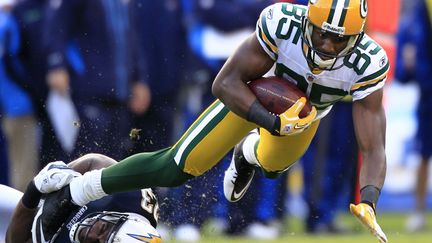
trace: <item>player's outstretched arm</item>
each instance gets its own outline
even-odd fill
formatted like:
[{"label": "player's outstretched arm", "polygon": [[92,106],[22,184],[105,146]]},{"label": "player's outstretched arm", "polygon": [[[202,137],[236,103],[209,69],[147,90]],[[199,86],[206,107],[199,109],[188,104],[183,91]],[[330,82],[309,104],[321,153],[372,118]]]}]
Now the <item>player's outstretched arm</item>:
[{"label": "player's outstretched arm", "polygon": [[31,228],[38,204],[43,194],[52,192],[60,189],[64,186],[70,183],[73,177],[81,175],[69,167],[64,162],[56,161],[48,164],[37,174],[29,184],[21,199],[16,207],[7,231],[6,238],[6,242],[20,243],[23,242],[31,242]]},{"label": "player's outstretched arm", "polygon": [[364,225],[378,238],[381,243],[387,242],[387,237],[381,229],[376,220],[376,206],[382,185],[383,187],[386,171],[385,140],[386,121],[384,109],[382,103],[383,89],[374,92],[363,99],[353,102],[353,116],[355,132],[363,160],[362,167],[360,173],[361,203],[357,205],[351,205],[350,210],[360,221]]},{"label": "player's outstretched arm", "polygon": [[22,200],[20,200],[15,209],[13,215],[11,222],[9,224],[6,235],[6,243],[31,243],[32,241],[31,229],[33,220],[37,210],[37,208],[28,208],[22,204]]}]

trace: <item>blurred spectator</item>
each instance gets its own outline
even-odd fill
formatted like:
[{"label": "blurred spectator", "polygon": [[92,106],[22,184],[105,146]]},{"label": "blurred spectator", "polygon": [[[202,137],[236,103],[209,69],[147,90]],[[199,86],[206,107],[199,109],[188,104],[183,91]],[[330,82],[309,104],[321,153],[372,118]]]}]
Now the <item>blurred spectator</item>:
[{"label": "blurred spectator", "polygon": [[26,181],[30,180],[35,175],[38,170],[36,135],[36,123],[33,114],[33,109],[31,101],[25,91],[12,81],[10,76],[5,72],[5,65],[10,55],[14,57],[18,50],[19,42],[19,37],[18,26],[10,14],[10,8],[14,1],[2,1],[0,7],[0,42],[2,53],[1,52],[0,79],[0,101],[3,113],[2,122],[2,128],[5,135],[9,158],[9,171],[10,185],[19,190],[24,190],[26,187]]},{"label": "blurred spectator", "polygon": [[429,169],[429,161],[432,154],[432,144],[430,139],[432,130],[432,84],[431,80],[432,74],[432,30],[431,21],[432,5],[431,1],[417,0],[412,13],[408,13],[401,19],[397,36],[398,45],[397,52],[397,56],[396,79],[402,82],[407,82],[414,79],[419,85],[420,95],[417,111],[418,128],[416,138],[421,158],[418,166],[416,175],[415,198],[415,210],[408,219],[406,227],[408,231],[413,232],[419,231],[425,228],[426,224],[426,198],[428,189]]},{"label": "blurred spectator", "polygon": [[352,199],[356,181],[356,171],[358,159],[358,150],[354,130],[352,118],[352,104],[349,102],[339,102],[333,106],[332,112],[321,121],[320,126],[312,143],[302,160],[304,175],[304,197],[309,210],[306,220],[306,231],[310,233],[343,233],[347,230],[335,220],[339,209],[339,205],[346,205]]},{"label": "blurred spectator", "polygon": [[[138,7],[139,23],[137,26],[139,42],[144,54],[148,66],[148,70],[146,78],[152,92],[152,98],[150,106],[147,112],[143,114],[133,116],[132,121],[134,128],[139,129],[139,137],[134,143],[130,154],[161,149],[170,145],[177,134],[174,134],[174,126],[178,124],[178,118],[179,108],[178,99],[183,78],[185,65],[187,62],[185,52],[187,52],[183,21],[181,21],[182,15],[181,1],[177,0],[161,0],[155,1],[141,0],[137,0]],[[175,210],[180,206],[177,200],[172,202],[167,198],[168,189],[162,188],[156,188],[156,192],[161,200],[161,215],[158,230],[163,236],[163,238],[168,239],[169,229],[164,225],[169,223],[167,219],[171,217],[171,213],[175,215],[171,218],[177,218],[179,213],[183,213],[184,207],[180,210]]]},{"label": "blurred spectator", "polygon": [[139,22],[137,26],[137,32],[139,39],[139,44],[142,48],[148,66],[148,70],[146,78],[152,92],[152,97],[150,106],[147,112],[143,114],[134,116],[133,121],[134,127],[140,130],[139,134],[140,138],[138,142],[135,143],[131,153],[157,150],[170,145],[173,140],[173,124],[175,120],[176,110],[179,106],[178,103],[178,95],[184,67],[186,62],[184,53],[186,46],[183,24],[181,20],[181,3],[177,0],[162,0],[156,1],[136,0],[138,6],[137,11]]},{"label": "blurred spectator", "polygon": [[[131,148],[132,144],[129,138],[129,133],[131,126],[130,115],[141,115],[147,111],[151,101],[151,93],[145,77],[147,67],[138,42],[136,25],[140,20],[136,14],[139,6],[135,0],[126,1],[110,0],[75,0],[61,1],[51,0],[49,4],[47,16],[45,37],[48,51],[48,68],[47,81],[51,91],[66,97],[70,93],[79,115],[79,122],[75,123],[80,129],[72,156],[74,157],[87,152],[96,152],[105,154],[116,159],[123,158]],[[77,45],[79,52],[73,59],[66,59],[68,44],[72,42]]]},{"label": "blurred spectator", "polygon": [[58,137],[55,132],[52,124],[46,109],[46,103],[49,91],[46,81],[46,74],[47,70],[46,63],[46,49],[43,45],[43,26],[45,19],[45,8],[48,1],[44,0],[21,0],[13,7],[12,15],[17,23],[20,36],[20,40],[18,44],[18,50],[14,55],[10,55],[6,61],[7,72],[19,86],[23,88],[30,96],[34,105],[35,114],[41,129],[41,138],[39,150],[39,163],[44,164],[51,161],[58,160],[70,161],[71,159],[62,146]]}]

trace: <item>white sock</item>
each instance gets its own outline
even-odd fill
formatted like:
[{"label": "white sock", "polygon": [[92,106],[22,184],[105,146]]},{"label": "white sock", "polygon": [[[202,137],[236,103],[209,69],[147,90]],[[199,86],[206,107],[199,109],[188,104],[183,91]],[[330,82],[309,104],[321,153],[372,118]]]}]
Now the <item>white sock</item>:
[{"label": "white sock", "polygon": [[256,132],[252,132],[248,134],[242,146],[243,154],[247,162],[253,165],[258,166],[259,166],[259,163],[255,153],[255,146],[257,142],[258,142],[260,137],[258,133]]},{"label": "white sock", "polygon": [[103,191],[101,183],[102,169],[100,170],[94,170],[86,173],[82,176],[76,177],[71,181],[70,186],[70,190],[72,199],[74,203],[80,206],[84,206],[86,204],[90,202],[101,198],[108,195]]}]

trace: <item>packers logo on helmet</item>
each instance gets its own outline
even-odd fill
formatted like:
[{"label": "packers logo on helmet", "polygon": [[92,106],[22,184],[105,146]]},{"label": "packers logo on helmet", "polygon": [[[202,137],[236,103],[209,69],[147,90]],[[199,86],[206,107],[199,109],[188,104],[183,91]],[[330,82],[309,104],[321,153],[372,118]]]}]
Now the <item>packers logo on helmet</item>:
[{"label": "packers logo on helmet", "polygon": [[367,1],[365,0],[361,0],[360,6],[361,16],[364,18],[366,18],[367,14]]},{"label": "packers logo on helmet", "polygon": [[[337,67],[334,66],[339,58],[349,55],[358,45],[364,34],[364,29],[367,13],[367,5],[366,0],[310,0],[308,6],[308,11],[302,22],[303,39],[305,46],[305,54],[308,59],[312,61],[312,65],[318,68],[327,70],[331,69],[335,69],[342,66],[342,64]],[[322,31],[331,33],[343,37],[349,37],[347,45],[341,52],[336,55],[329,55],[325,53],[321,53],[315,49],[311,40],[312,32],[314,28],[318,28]]]}]

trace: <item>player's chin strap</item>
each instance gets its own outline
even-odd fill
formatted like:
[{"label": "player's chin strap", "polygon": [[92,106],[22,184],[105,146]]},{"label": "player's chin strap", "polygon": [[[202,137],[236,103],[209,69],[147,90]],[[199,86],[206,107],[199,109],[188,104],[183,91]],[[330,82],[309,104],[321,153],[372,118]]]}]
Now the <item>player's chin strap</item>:
[{"label": "player's chin strap", "polygon": [[86,173],[82,176],[74,178],[70,184],[70,190],[72,199],[74,203],[80,206],[84,206],[86,204],[90,202],[101,198],[107,195],[103,190],[101,183],[102,169],[100,170],[94,170]]}]

